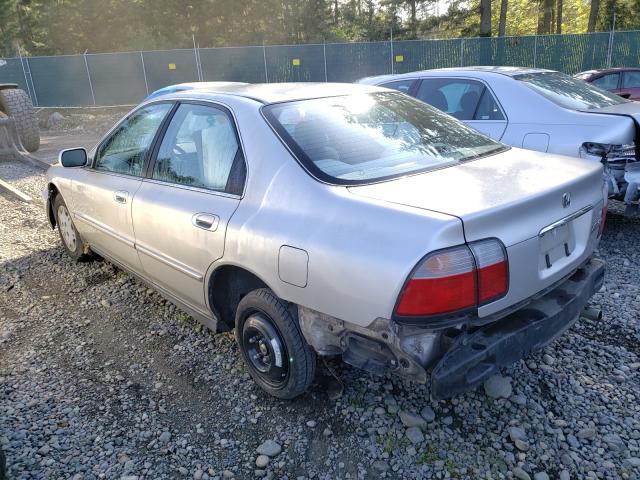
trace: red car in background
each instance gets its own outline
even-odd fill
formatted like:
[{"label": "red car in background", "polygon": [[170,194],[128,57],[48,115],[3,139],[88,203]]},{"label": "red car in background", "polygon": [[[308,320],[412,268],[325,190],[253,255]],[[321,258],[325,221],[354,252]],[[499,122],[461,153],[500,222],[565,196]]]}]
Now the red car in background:
[{"label": "red car in background", "polygon": [[612,68],[586,71],[576,74],[575,77],[592,84],[602,89],[610,91],[625,98],[632,100],[640,100],[640,68],[622,67],[617,68]]}]

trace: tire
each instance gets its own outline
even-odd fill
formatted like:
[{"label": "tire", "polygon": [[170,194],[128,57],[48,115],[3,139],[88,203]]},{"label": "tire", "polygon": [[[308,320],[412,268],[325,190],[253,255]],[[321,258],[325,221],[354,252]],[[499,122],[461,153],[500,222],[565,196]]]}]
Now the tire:
[{"label": "tire", "polygon": [[8,89],[4,90],[0,90],[0,109],[10,117],[14,119],[21,142],[25,149],[30,152],[35,152],[40,147],[40,135],[38,121],[35,110],[29,97],[25,91],[18,89]]},{"label": "tire", "polygon": [[84,244],[81,237],[74,224],[68,209],[61,195],[59,194],[55,196],[53,203],[53,209],[57,227],[58,227],[58,232],[64,248],[69,256],[76,261],[85,261],[91,258],[91,253],[85,253]]},{"label": "tire", "polygon": [[236,311],[236,339],[249,373],[257,384],[270,395],[282,399],[291,399],[303,394],[313,381],[315,375],[316,361],[315,353],[305,340],[300,329],[295,307],[278,298],[271,290],[264,288],[250,292],[240,302]]}]

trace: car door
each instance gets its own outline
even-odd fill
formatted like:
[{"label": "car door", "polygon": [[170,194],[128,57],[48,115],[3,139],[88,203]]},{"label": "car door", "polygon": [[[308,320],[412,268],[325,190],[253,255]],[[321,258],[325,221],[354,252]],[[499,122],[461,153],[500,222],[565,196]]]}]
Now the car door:
[{"label": "car door", "polygon": [[415,97],[441,110],[466,123],[477,130],[496,140],[500,140],[507,126],[507,119],[493,93],[486,84],[477,80],[458,78],[437,78],[423,78],[415,91]]},{"label": "car door", "polygon": [[155,153],[147,175],[134,197],[133,206],[133,223],[139,257],[146,276],[158,286],[196,310],[206,311],[204,277],[209,266],[223,255],[226,228],[229,220],[238,206],[243,192],[246,170],[244,158],[233,116],[227,108],[220,105],[184,102],[179,104]]},{"label": "car door", "polygon": [[131,212],[132,200],[141,183],[143,171],[155,138],[163,121],[172,107],[171,103],[164,102],[143,107],[130,115],[111,131],[96,149],[90,166],[80,170],[76,179],[72,181],[73,215],[76,226],[84,240],[88,242],[92,248],[115,261],[136,271],[142,270],[136,249]]},{"label": "car door", "polygon": [[640,100],[640,71],[631,70],[623,72],[622,78],[621,87],[617,93],[622,96],[631,100]]}]

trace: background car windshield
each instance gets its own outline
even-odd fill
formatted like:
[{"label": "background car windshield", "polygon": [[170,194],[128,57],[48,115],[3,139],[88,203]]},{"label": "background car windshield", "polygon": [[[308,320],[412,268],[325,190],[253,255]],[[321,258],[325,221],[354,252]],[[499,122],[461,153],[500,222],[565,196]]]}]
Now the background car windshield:
[{"label": "background car windshield", "polygon": [[338,184],[352,184],[365,183],[419,172],[454,164],[503,150],[507,147],[488,138],[427,104],[399,93],[373,93],[316,99],[278,104],[265,107],[265,116],[305,167],[314,175],[322,180]]},{"label": "background car windshield", "polygon": [[522,82],[560,106],[575,110],[596,109],[628,102],[619,96],[603,90],[596,87],[583,81],[558,72],[541,72],[539,73],[517,75],[514,78]]}]

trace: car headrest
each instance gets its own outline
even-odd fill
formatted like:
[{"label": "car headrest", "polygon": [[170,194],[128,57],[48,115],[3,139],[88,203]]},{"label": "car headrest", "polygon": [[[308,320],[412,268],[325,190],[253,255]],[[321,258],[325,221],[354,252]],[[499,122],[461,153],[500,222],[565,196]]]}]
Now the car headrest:
[{"label": "car headrest", "polygon": [[446,98],[442,91],[438,90],[434,90],[427,93],[427,94],[423,99],[425,102],[440,110],[444,111],[448,111],[448,103]]},{"label": "car headrest", "polygon": [[477,104],[479,100],[479,94],[475,91],[471,90],[463,94],[460,100],[460,105],[462,110],[467,116],[471,116],[474,114]]}]

